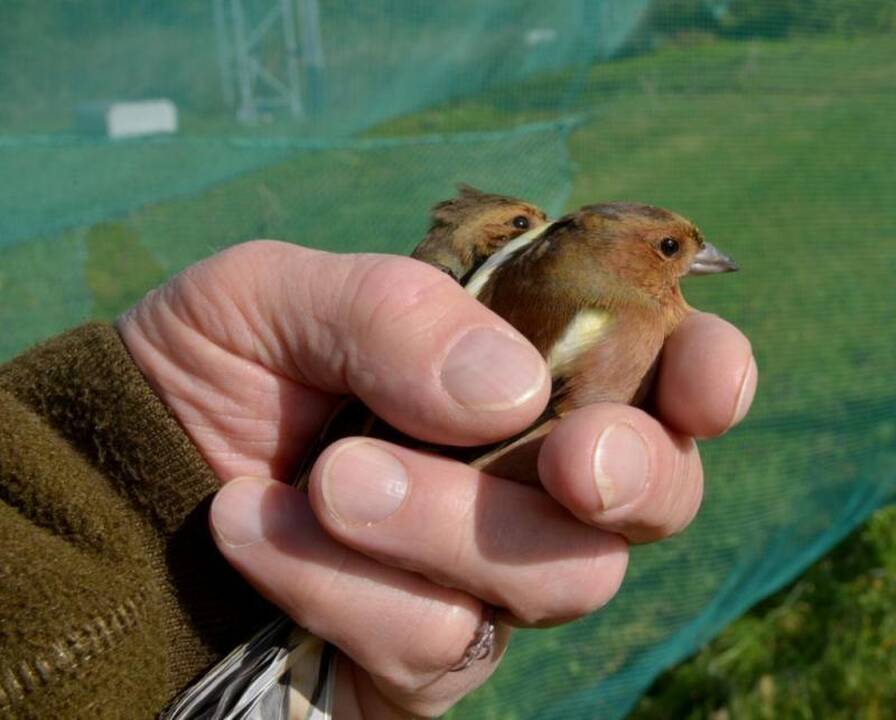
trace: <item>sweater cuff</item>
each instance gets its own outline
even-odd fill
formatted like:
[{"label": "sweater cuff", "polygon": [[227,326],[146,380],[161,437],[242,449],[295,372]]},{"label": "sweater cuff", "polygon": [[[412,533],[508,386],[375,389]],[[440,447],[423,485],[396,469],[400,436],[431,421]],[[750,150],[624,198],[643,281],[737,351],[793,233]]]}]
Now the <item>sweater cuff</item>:
[{"label": "sweater cuff", "polygon": [[106,323],[88,323],[35,347],[0,368],[0,384],[46,419],[56,431],[79,449],[164,536],[174,533],[203,500],[220,488],[217,479],[189,438],[140,373],[115,329]]}]

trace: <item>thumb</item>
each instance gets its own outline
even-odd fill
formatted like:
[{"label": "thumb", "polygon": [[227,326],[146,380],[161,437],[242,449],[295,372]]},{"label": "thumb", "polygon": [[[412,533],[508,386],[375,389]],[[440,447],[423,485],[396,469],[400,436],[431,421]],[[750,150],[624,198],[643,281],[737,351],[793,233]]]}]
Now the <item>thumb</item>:
[{"label": "thumb", "polygon": [[337,255],[272,241],[257,241],[233,247],[189,269],[166,287],[156,302],[219,347],[302,385],[329,393],[356,395],[378,415],[403,432],[428,441],[463,445],[484,443],[506,437],[530,424],[544,408],[551,386],[543,358],[523,336],[442,273],[408,257],[364,254]]}]

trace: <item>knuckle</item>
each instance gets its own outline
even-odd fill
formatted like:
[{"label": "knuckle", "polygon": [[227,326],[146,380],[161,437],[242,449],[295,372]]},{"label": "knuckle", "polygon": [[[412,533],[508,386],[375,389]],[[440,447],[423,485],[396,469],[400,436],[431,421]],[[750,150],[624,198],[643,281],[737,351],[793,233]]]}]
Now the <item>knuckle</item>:
[{"label": "knuckle", "polygon": [[347,294],[346,315],[351,326],[364,336],[371,337],[379,336],[384,332],[394,332],[395,328],[415,333],[425,332],[439,321],[452,303],[446,302],[450,294],[456,296],[456,285],[442,274],[408,258],[388,257],[379,257],[360,263],[350,282],[353,291]]},{"label": "knuckle", "polygon": [[415,622],[409,627],[404,643],[404,651],[396,661],[379,670],[378,674],[392,686],[409,693],[417,692],[458,662],[475,636],[479,621],[481,609],[478,602],[466,595],[464,600],[448,604],[432,600],[415,615]]},{"label": "knuckle", "polygon": [[[593,612],[605,606],[618,592],[624,579],[628,564],[628,544],[622,536],[608,533],[602,539],[602,552],[593,554],[579,581],[581,585],[579,607],[585,613]],[[571,579],[577,580],[578,576]]]},{"label": "knuckle", "polygon": [[433,670],[442,672],[455,665],[463,656],[467,648],[474,638],[480,619],[481,612],[478,602],[472,601],[476,611],[472,613],[470,607],[454,606],[446,613],[443,608],[435,617],[432,615],[418,625],[418,632],[425,636],[416,638],[420,646],[426,646],[425,638],[429,638],[429,648],[423,647],[424,652],[419,661]]},{"label": "knuckle", "polygon": [[676,507],[670,515],[673,521],[672,534],[683,531],[694,519],[700,507],[703,494],[703,470],[700,455],[695,441],[691,440],[689,449],[681,454],[681,466],[678,470]]},{"label": "knuckle", "polygon": [[314,583],[302,582],[300,578],[294,578],[282,587],[282,595],[279,599],[279,603],[296,623],[302,627],[310,627],[318,616],[326,598],[334,598],[345,592],[346,574],[351,571],[352,552],[347,547],[339,547],[336,553],[330,558],[331,566]]},{"label": "knuckle", "polygon": [[[354,340],[345,346],[342,360],[343,376],[352,380],[351,386],[356,395],[375,391],[386,370],[392,371],[399,356],[404,367],[423,368],[429,361],[431,348],[445,331],[441,324],[447,315],[463,311],[458,306],[458,290],[454,283],[437,271],[409,258],[381,256],[358,256],[355,266],[345,279],[344,290],[339,297],[338,323]],[[389,368],[383,366],[387,349]]]},{"label": "knuckle", "polygon": [[702,465],[696,444],[691,438],[675,437],[665,453],[666,459],[662,466],[669,469],[656,477],[652,489],[639,509],[638,518],[632,518],[630,537],[640,543],[656,541],[682,532],[696,516],[701,503],[703,492],[703,476]]},{"label": "knuckle", "polygon": [[525,601],[512,602],[507,606],[509,611],[525,625],[539,626],[574,620],[598,610],[607,604],[618,592],[625,575],[628,557],[627,544],[622,537],[614,534],[605,534],[600,552],[594,553],[584,562],[580,559],[558,568],[550,568],[540,577],[530,578],[530,587],[539,588],[536,594],[528,593],[530,597]]}]

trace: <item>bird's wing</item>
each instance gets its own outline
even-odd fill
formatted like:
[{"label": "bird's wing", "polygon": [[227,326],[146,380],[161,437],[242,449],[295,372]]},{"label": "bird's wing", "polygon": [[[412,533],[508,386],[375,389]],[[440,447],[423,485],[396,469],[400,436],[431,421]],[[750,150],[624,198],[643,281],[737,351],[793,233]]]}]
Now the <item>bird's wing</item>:
[{"label": "bird's wing", "polygon": [[547,417],[541,421],[530,427],[523,433],[483,452],[469,463],[472,467],[490,475],[532,485],[540,485],[537,467],[538,454],[543,441],[552,430],[559,419],[558,417]]}]

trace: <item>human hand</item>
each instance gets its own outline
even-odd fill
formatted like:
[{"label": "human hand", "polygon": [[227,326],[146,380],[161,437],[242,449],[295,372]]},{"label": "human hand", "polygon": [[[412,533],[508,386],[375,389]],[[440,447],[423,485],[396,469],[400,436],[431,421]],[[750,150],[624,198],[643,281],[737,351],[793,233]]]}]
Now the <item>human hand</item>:
[{"label": "human hand", "polygon": [[[481,620],[484,602],[505,609],[501,618],[511,624],[546,625],[574,618],[604,605],[618,589],[627,563],[627,541],[657,540],[683,528],[697,511],[703,479],[693,436],[715,436],[743,418],[755,387],[755,367],[747,340],[730,325],[712,316],[694,315],[669,339],[658,378],[657,419],[626,406],[592,406],[569,414],[544,444],[539,464],[545,491],[486,476],[457,463],[373,440],[346,439],[327,450],[315,466],[308,497],[279,482],[246,478],[225,486],[213,505],[212,524],[221,552],[263,593],[309,630],[337,645],[352,662],[339,663],[336,716],[376,718],[439,714],[488,678],[499,662],[500,651],[460,672],[448,672],[463,655]],[[529,425],[541,411],[550,388],[546,370],[537,353],[511,328],[440,273],[409,259],[367,255],[336,256],[278,243],[258,242],[237,246],[191,268],[154,293],[121,319],[119,329],[133,357],[224,483],[239,476],[285,479],[343,392],[356,394],[381,417],[408,433],[438,443],[479,444],[507,436]],[[499,651],[507,642],[506,626],[499,626]],[[595,480],[595,450],[602,471]]]}]

